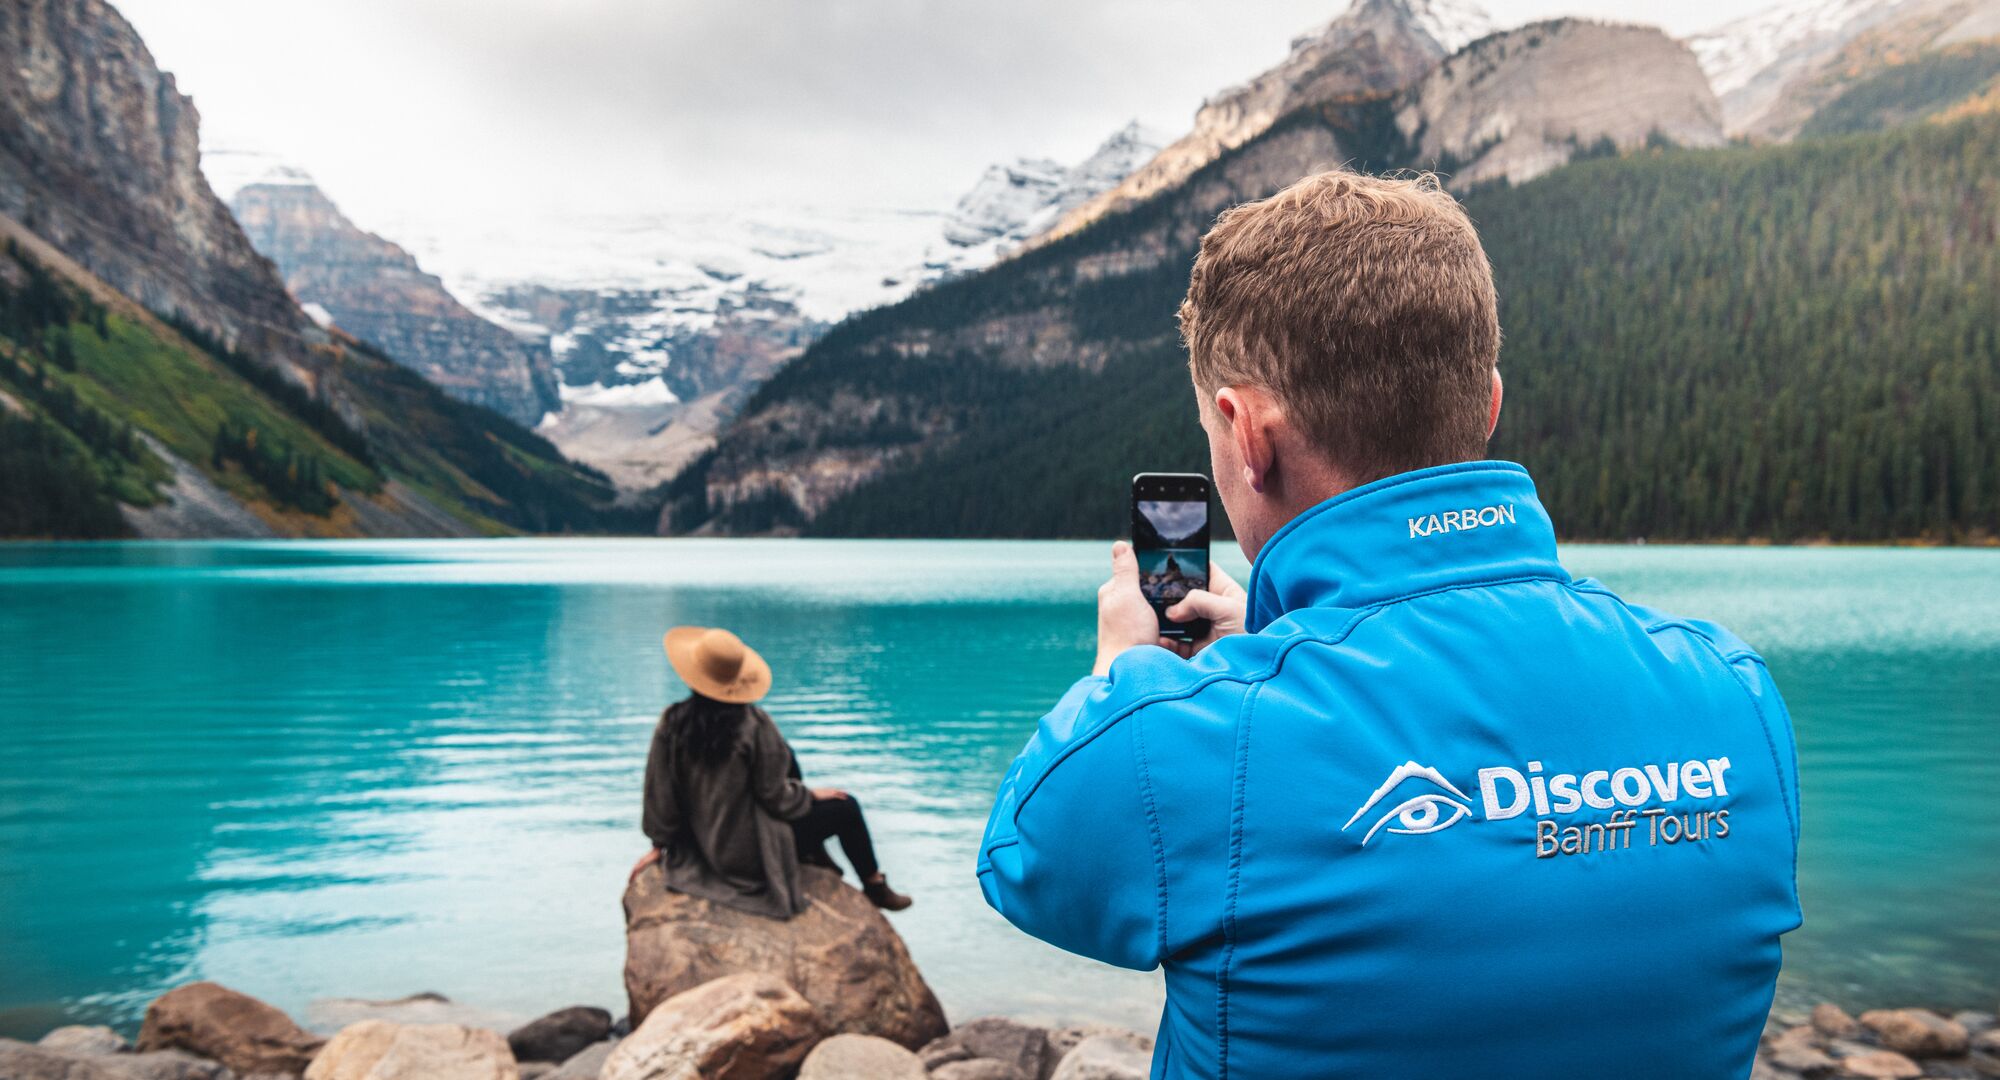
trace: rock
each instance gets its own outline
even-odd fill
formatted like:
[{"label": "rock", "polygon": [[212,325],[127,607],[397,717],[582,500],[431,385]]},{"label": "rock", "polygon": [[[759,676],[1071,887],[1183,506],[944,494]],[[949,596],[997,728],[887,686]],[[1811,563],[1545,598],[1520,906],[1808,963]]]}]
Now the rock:
[{"label": "rock", "polygon": [[1831,1003],[1821,1003],[1813,1008],[1810,1022],[1813,1028],[1821,1034],[1831,1038],[1852,1038],[1859,1032],[1859,1023],[1843,1009]]},{"label": "rock", "polygon": [[1964,1027],[1970,1035],[1976,1035],[1995,1027],[2000,1020],[1993,1014],[1967,1010],[1954,1013],[1950,1019]]},{"label": "rock", "polygon": [[627,925],[625,980],[633,1022],[640,1025],[661,1001],[726,975],[759,971],[776,977],[811,1003],[828,1032],[876,1035],[915,1049],[949,1030],[943,1011],[888,920],[858,891],[844,884],[836,872],[803,866],[800,880],[811,905],[790,921],[770,919],[667,890],[657,868],[640,875],[628,886],[624,899]]},{"label": "rock", "polygon": [[520,1080],[544,1080],[555,1072],[559,1067],[556,1063],[546,1062],[525,1062],[517,1065]]},{"label": "rock", "polygon": [[527,1018],[518,1014],[486,1009],[456,1002],[439,993],[421,992],[395,999],[330,998],[313,1000],[304,1009],[304,1023],[307,1028],[324,1035],[330,1035],[362,1020],[375,1019],[400,1024],[453,1024],[505,1032],[521,1024]]},{"label": "rock", "polygon": [[1969,1035],[1962,1025],[1922,1009],[1896,1009],[1864,1012],[1860,1018],[1861,1025],[1873,1031],[1885,1047],[1910,1057],[1948,1057],[1964,1055],[1969,1047]]},{"label": "rock", "polygon": [[548,1075],[547,1080],[597,1080],[606,1061],[617,1045],[615,1041],[604,1041],[587,1048],[568,1059],[557,1069]]},{"label": "rock", "polygon": [[1841,1075],[1868,1078],[1872,1080],[1914,1080],[1922,1075],[1922,1069],[1908,1058],[1896,1052],[1884,1050],[1876,1050],[1849,1056],[1841,1061]]},{"label": "rock", "polygon": [[1049,1031],[1048,1036],[1052,1050],[1058,1061],[1077,1045],[1086,1039],[1098,1035],[1127,1035],[1143,1040],[1149,1051],[1152,1045],[1151,1038],[1118,1027],[1101,1025],[1075,1025]]},{"label": "rock", "polygon": [[503,1037],[488,1029],[446,1024],[399,1024],[382,1020],[363,1020],[340,1031],[316,1056],[305,1073],[305,1080],[518,1080],[518,1069]]},{"label": "rock", "polygon": [[1974,1052],[2000,1056],[2000,1027],[1986,1029],[1970,1039],[1970,1049]]},{"label": "rock", "polygon": [[605,1039],[611,1030],[612,1018],[608,1011],[594,1007],[574,1006],[547,1014],[516,1029],[506,1036],[516,1060],[523,1062],[564,1062],[590,1045]]},{"label": "rock", "polygon": [[925,1067],[915,1053],[889,1040],[874,1036],[854,1034],[837,1034],[821,1042],[807,1055],[797,1080],[926,1080]]},{"label": "rock", "polygon": [[762,1080],[792,1075],[813,1045],[828,1033],[813,1004],[774,975],[759,971],[721,977],[669,998],[650,1011],[642,1024],[612,1051],[599,1074],[602,1080]]},{"label": "rock", "polygon": [[261,1073],[297,1077],[325,1042],[296,1025],[285,1013],[259,1000],[211,982],[196,982],[167,991],[148,1006],[137,1043],[139,1051],[180,1049],[217,1061],[241,1075]]},{"label": "rock", "polygon": [[37,1045],[45,1049],[75,1054],[104,1054],[119,1053],[131,1050],[131,1044],[114,1030],[106,1026],[69,1025],[52,1030],[38,1040]]},{"label": "rock", "polygon": [[1053,1080],[1145,1080],[1150,1076],[1153,1044],[1151,1039],[1127,1031],[1094,1035],[1084,1039],[1062,1056],[1053,1074]]},{"label": "rock", "polygon": [[0,1076],[8,1080],[233,1080],[233,1074],[221,1064],[177,1050],[137,1053],[94,1054],[69,1052],[7,1039],[0,1039]]},{"label": "rock", "polygon": [[1765,1058],[1770,1064],[1806,1076],[1822,1076],[1832,1072],[1839,1067],[1839,1062],[1823,1050],[1810,1044],[1800,1043],[1772,1049]]},{"label": "rock", "polygon": [[1010,1064],[1029,1080],[1047,1080],[1054,1071],[1057,1056],[1046,1030],[1004,1018],[988,1017],[969,1021],[925,1046],[924,1059],[933,1072],[950,1059],[941,1056],[955,1050],[964,1050],[964,1058],[989,1058]]},{"label": "rock", "polygon": [[1011,1063],[989,1058],[969,1058],[948,1063],[932,1070],[929,1074],[931,1080],[1035,1080]]}]

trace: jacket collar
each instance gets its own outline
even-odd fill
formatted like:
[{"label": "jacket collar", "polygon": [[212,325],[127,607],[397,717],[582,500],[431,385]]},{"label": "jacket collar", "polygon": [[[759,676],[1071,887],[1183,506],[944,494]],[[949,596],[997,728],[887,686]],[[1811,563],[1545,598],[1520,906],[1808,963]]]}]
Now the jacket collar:
[{"label": "jacket collar", "polygon": [[1248,630],[1257,633],[1287,612],[1310,607],[1362,607],[1442,588],[1524,578],[1571,580],[1558,562],[1553,527],[1525,469],[1510,462],[1480,461],[1440,466],[1387,477],[1334,496],[1295,517],[1266,542],[1253,566],[1249,588]]}]

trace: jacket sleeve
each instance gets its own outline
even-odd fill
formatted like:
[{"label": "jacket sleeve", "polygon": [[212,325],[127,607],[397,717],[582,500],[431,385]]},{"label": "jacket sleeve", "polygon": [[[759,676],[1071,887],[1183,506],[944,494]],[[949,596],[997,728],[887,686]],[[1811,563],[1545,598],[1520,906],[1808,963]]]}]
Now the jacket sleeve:
[{"label": "jacket sleeve", "polygon": [[749,710],[751,717],[751,776],[755,800],[769,813],[782,820],[793,821],[805,815],[812,806],[812,794],[799,777],[792,752],[775,723],[763,710],[752,706]]},{"label": "jacket sleeve", "polygon": [[666,850],[679,834],[682,824],[668,773],[670,764],[664,735],[656,729],[650,748],[645,772],[643,794],[642,829],[656,849]]},{"label": "jacket sleeve", "polygon": [[1075,684],[1045,718],[1005,776],[983,838],[976,872],[987,902],[1017,928],[1063,949],[1123,967],[1148,971],[1163,959],[1165,870],[1137,740],[1140,725],[1112,685],[1120,671],[1115,665],[1112,678],[1089,676]]}]

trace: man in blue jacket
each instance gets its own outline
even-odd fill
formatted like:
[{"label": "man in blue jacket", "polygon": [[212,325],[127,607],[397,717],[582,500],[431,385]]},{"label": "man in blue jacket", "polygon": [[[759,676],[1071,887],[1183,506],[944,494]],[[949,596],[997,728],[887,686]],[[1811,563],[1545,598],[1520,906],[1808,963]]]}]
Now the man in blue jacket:
[{"label": "man in blue jacket", "polygon": [[1552,526],[1523,468],[1482,458],[1500,409],[1499,332],[1491,271],[1470,220],[1436,184],[1326,173],[1224,215],[1203,241],[1180,317],[1219,496],[1253,569],[1247,593],[1221,574],[1167,614],[1212,619],[1213,635],[1189,649],[1161,640],[1128,545],[1113,547],[1113,576],[1099,591],[1097,664],[1057,704],[1005,776],[976,867],[986,899],[1015,925],[1059,947],[1132,969],[1165,968],[1167,998],[1152,1069],[1154,1077],[1534,1078],[1704,1080],[1748,1075],[1780,965],[1779,936],[1800,924],[1794,872],[1799,806],[1791,722],[1761,658],[1726,629],[1633,606],[1560,565]]}]

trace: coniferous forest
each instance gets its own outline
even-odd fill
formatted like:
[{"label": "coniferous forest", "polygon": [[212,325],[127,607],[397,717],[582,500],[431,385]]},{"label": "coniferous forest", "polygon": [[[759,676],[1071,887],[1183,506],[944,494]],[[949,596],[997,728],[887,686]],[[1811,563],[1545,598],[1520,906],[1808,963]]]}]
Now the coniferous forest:
[{"label": "coniferous forest", "polygon": [[[1664,147],[1581,161],[1522,186],[1487,188],[1465,198],[1493,262],[1501,298],[1506,405],[1491,453],[1530,467],[1566,538],[1990,541],[2000,531],[2000,157],[2000,114],[1778,145],[1691,151]],[[1118,343],[1101,370],[994,371],[992,364],[867,360],[867,380],[961,402],[962,435],[945,451],[854,491],[808,526],[823,535],[1108,536],[1124,530],[1124,482],[1134,470],[1206,468],[1206,453],[1172,322],[1192,249],[1168,271],[1109,281],[1066,301],[1082,337]],[[1001,270],[868,315],[832,332],[824,347],[856,349],[842,334],[865,340],[1045,300]],[[827,367],[801,361],[766,389],[783,394]],[[991,385],[974,392],[969,368]]]}]

